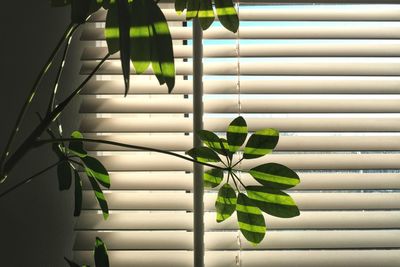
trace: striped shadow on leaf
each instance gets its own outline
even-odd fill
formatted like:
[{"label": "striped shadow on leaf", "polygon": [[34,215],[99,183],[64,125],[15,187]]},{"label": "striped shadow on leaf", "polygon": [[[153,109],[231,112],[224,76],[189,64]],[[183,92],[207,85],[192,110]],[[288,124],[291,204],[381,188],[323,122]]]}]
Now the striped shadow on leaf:
[{"label": "striped shadow on leaf", "polygon": [[95,245],[94,254],[95,263],[96,267],[109,267],[109,260],[105,243],[98,237],[96,237]]},{"label": "striped shadow on leaf", "polygon": [[203,177],[204,187],[209,188],[214,188],[216,187],[222,182],[223,178],[223,170],[214,168],[207,171],[203,174]]},{"label": "striped shadow on leaf", "polygon": [[239,224],[239,228],[244,237],[250,242],[254,244],[259,244],[263,239],[265,235],[266,229],[265,221],[260,209],[254,204],[252,200],[242,193],[239,193],[236,206],[238,223]]},{"label": "striped shadow on leaf", "polygon": [[197,148],[193,148],[186,152],[186,154],[200,162],[219,162],[221,161],[218,155],[211,149],[207,147],[201,147]]},{"label": "striped shadow on leaf", "polygon": [[81,158],[81,159],[85,165],[85,171],[88,176],[93,178],[97,180],[100,184],[107,188],[110,188],[110,178],[108,172],[102,164],[101,162],[94,158],[90,156],[86,156],[88,157]]},{"label": "striped shadow on leaf", "polygon": [[208,147],[212,149],[218,153],[225,156],[228,154],[228,146],[226,146],[220,138],[214,133],[210,131],[204,130],[200,130],[197,134],[201,141]]},{"label": "striped shadow on leaf", "polygon": [[298,176],[294,171],[287,167],[283,165],[276,163],[266,163],[268,164],[263,164],[253,168],[249,172],[253,178],[266,187],[270,187],[278,189],[287,189],[295,186],[301,182]]},{"label": "striped shadow on leaf", "polygon": [[243,157],[246,159],[251,159],[260,157],[265,155],[271,153],[276,146],[279,140],[279,132],[275,129],[262,129],[264,130],[257,131],[251,135],[244,149],[244,153]]},{"label": "striped shadow on leaf", "polygon": [[229,151],[233,153],[237,151],[242,146],[246,139],[248,131],[247,124],[243,117],[239,116],[232,121],[228,127],[227,132],[227,141],[229,145]]},{"label": "striped shadow on leaf", "polygon": [[236,202],[237,202],[235,190],[227,183],[226,182],[219,190],[217,199],[215,203],[216,210],[217,212],[217,216],[216,220],[217,222],[221,222],[229,218],[235,210],[236,208]]},{"label": "striped shadow on leaf", "polygon": [[262,187],[264,186],[247,186],[246,189],[248,195],[252,202],[263,211],[273,216],[284,218],[289,218],[298,216],[300,214],[299,210],[294,201],[289,195],[277,189]]},{"label": "striped shadow on leaf", "polygon": [[109,211],[107,202],[103,192],[100,187],[96,181],[93,177],[88,176],[88,178],[91,184],[93,191],[101,209],[103,214],[103,217],[105,220],[108,219],[109,215]]}]

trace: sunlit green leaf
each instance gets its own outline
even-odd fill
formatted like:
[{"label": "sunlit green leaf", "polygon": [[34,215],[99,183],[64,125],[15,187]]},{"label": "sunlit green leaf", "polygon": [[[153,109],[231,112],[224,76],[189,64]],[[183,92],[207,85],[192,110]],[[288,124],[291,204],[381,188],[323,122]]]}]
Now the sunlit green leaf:
[{"label": "sunlit green leaf", "polygon": [[75,188],[74,194],[75,198],[74,215],[76,217],[80,216],[81,211],[82,207],[82,182],[79,174],[77,170],[74,170],[74,174],[75,180],[74,182]]},{"label": "sunlit green leaf", "polygon": [[214,168],[209,170],[204,173],[203,178],[204,183],[204,187],[209,188],[214,188],[216,187],[222,182],[223,178],[223,170]]},{"label": "sunlit green leaf", "polygon": [[248,198],[245,194],[239,193],[236,206],[238,223],[239,224],[239,228],[244,237],[250,242],[254,244],[258,244],[263,240],[266,231],[266,227],[264,217],[261,212],[259,208],[254,204],[252,200]]},{"label": "sunlit green leaf", "polygon": [[87,175],[94,178],[102,185],[107,188],[110,188],[110,178],[108,172],[102,164],[101,162],[94,158],[89,156],[82,158],[82,160],[85,165],[85,170]]},{"label": "sunlit green leaf", "polygon": [[283,165],[276,163],[266,163],[268,164],[263,164],[256,167],[252,168],[249,172],[258,182],[265,186],[280,189],[285,189],[293,187],[299,184],[300,180],[298,176],[294,171],[287,167]]},{"label": "sunlit green leaf", "polygon": [[96,267],[109,267],[109,259],[107,254],[107,250],[106,246],[102,240],[98,237],[96,237],[95,248],[94,253],[95,263]]},{"label": "sunlit green leaf", "polygon": [[107,201],[105,197],[103,192],[98,184],[94,178],[90,176],[88,176],[88,178],[91,184],[93,191],[101,209],[103,214],[103,217],[105,220],[108,219],[109,215],[109,211]]},{"label": "sunlit green leaf", "polygon": [[57,173],[59,185],[59,190],[62,191],[67,190],[71,187],[72,181],[71,166],[69,162],[64,160],[61,163],[57,165]]},{"label": "sunlit green leaf", "polygon": [[205,30],[209,28],[215,19],[214,12],[211,0],[200,0],[200,4],[199,9],[198,16],[202,29]]},{"label": "sunlit green leaf", "polygon": [[149,9],[149,16],[152,20],[152,23],[150,32],[152,45],[152,49],[151,53],[152,57],[152,65],[154,73],[158,79],[161,84],[166,83],[170,94],[175,86],[175,74],[174,55],[173,50],[172,39],[167,21],[163,13],[158,5],[153,1],[148,1]]},{"label": "sunlit green leaf", "polygon": [[293,199],[287,194],[277,189],[262,187],[264,186],[247,186],[246,190],[250,199],[254,202],[254,204],[258,207],[263,211],[269,214],[277,217],[288,218],[294,217],[299,215],[300,213]]},{"label": "sunlit green leaf", "polygon": [[236,33],[238,29],[239,25],[239,21],[236,10],[234,7],[232,0],[215,0],[216,14],[217,12],[218,18],[219,20],[224,27],[230,31]]},{"label": "sunlit green leaf", "polygon": [[264,129],[257,131],[251,135],[244,149],[244,153],[243,157],[246,159],[251,159],[260,157],[265,155],[271,153],[276,146],[278,142],[279,138],[279,132],[275,129]]},{"label": "sunlit green leaf", "polygon": [[149,26],[150,26],[148,15],[148,0],[134,0],[131,6],[131,10],[132,14],[131,19],[131,57],[136,73],[140,74],[147,70],[150,64],[151,60],[151,39]]},{"label": "sunlit green leaf", "polygon": [[189,20],[193,19],[193,18],[197,17],[200,6],[200,1],[203,1],[201,0],[187,0],[187,4],[186,19]]},{"label": "sunlit green leaf", "polygon": [[87,152],[84,148],[83,146],[83,142],[80,140],[79,139],[82,139],[83,137],[83,136],[79,131],[75,131],[71,134],[71,138],[76,139],[77,139],[76,141],[70,141],[68,151],[77,156],[82,158],[87,156]]},{"label": "sunlit green leaf", "polygon": [[219,162],[221,161],[218,155],[211,149],[207,147],[200,147],[198,148],[194,148],[186,152],[187,154],[198,161],[203,162]]},{"label": "sunlit green leaf", "polygon": [[236,208],[236,202],[237,202],[235,190],[227,183],[226,182],[219,190],[217,199],[215,203],[216,210],[217,212],[217,216],[216,220],[217,222],[221,222],[225,220],[230,217],[235,210]]},{"label": "sunlit green leaf", "polygon": [[125,87],[125,97],[129,91],[130,75],[130,51],[131,47],[130,42],[130,25],[131,21],[130,16],[130,7],[127,0],[117,0],[118,19],[119,31],[119,39],[120,57]]},{"label": "sunlit green leaf", "polygon": [[242,146],[246,139],[248,131],[247,124],[243,117],[239,116],[232,121],[228,127],[227,132],[227,139],[229,146],[229,151],[233,153],[237,151]]}]

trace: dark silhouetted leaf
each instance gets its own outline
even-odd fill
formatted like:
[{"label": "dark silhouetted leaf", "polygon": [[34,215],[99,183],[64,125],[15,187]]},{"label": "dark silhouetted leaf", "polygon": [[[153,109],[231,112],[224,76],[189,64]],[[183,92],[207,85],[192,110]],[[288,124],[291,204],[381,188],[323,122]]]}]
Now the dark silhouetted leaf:
[{"label": "dark silhouetted leaf", "polygon": [[239,193],[236,206],[238,223],[239,224],[239,228],[244,237],[250,242],[254,244],[259,244],[263,239],[265,235],[266,229],[265,221],[263,216],[259,208],[254,204],[252,200],[248,198],[245,194]]},{"label": "dark silhouetted leaf", "polygon": [[246,122],[242,116],[238,116],[240,117],[235,118],[230,124],[227,130],[227,139],[229,146],[229,151],[233,153],[237,151],[242,145],[245,141],[247,136],[248,130]]},{"label": "dark silhouetted leaf", "polygon": [[216,169],[211,169],[205,172],[203,176],[204,186],[204,187],[209,188],[214,188],[216,187],[222,182],[223,178],[223,170],[214,168]]},{"label": "dark silhouetted leaf", "polygon": [[120,35],[118,23],[118,11],[116,5],[112,5],[109,9],[107,13],[106,22],[105,32],[105,36],[108,48],[109,54],[113,54],[119,51],[119,39]]},{"label": "dark silhouetted leaf", "polygon": [[193,18],[197,17],[200,6],[200,1],[203,1],[201,0],[187,0],[187,4],[186,19],[189,20],[193,19]]},{"label": "dark silhouetted leaf", "polygon": [[125,90],[125,97],[129,91],[130,75],[130,51],[131,47],[130,42],[130,22],[131,24],[130,15],[130,8],[127,0],[116,0],[117,2],[118,17],[119,33],[119,39],[120,57],[123,74],[124,78]]},{"label": "dark silhouetted leaf", "polygon": [[187,3],[188,0],[175,0],[175,9],[178,15],[179,15],[186,9]]},{"label": "dark silhouetted leaf", "polygon": [[106,245],[104,243],[99,237],[96,237],[94,254],[95,262],[96,267],[109,267],[109,258],[108,258]]},{"label": "dark silhouetted leaf", "polygon": [[82,182],[79,174],[77,170],[74,170],[74,175],[75,179],[74,183],[75,187],[75,191],[74,193],[75,197],[74,216],[76,217],[80,216],[81,211],[82,207]]},{"label": "dark silhouetted leaf", "polygon": [[223,141],[214,133],[206,130],[202,130],[197,133],[197,134],[201,141],[208,147],[212,149],[218,153],[226,156],[228,152],[228,146],[227,149],[223,148]]},{"label": "dark silhouetted leaf", "polygon": [[300,214],[299,210],[296,205],[294,201],[290,196],[283,192],[277,189],[262,187],[264,186],[247,186],[246,189],[249,197],[257,207],[258,207],[263,211],[271,215],[278,217],[285,218],[289,218],[297,216]]},{"label": "dark silhouetted leaf", "polygon": [[200,4],[199,9],[198,16],[200,23],[202,29],[205,30],[209,28],[213,22],[215,18],[211,0],[200,0]]},{"label": "dark silhouetted leaf", "polygon": [[221,161],[218,155],[211,149],[207,147],[200,147],[198,148],[194,148],[186,152],[187,154],[198,161],[203,162],[219,162]]},{"label": "dark silhouetted leaf", "polygon": [[72,261],[65,257],[64,256],[65,261],[69,264],[70,267],[82,267],[80,265]]},{"label": "dark silhouetted leaf", "polygon": [[85,170],[87,175],[94,178],[102,185],[107,188],[110,188],[110,178],[108,173],[104,166],[101,163],[101,162],[94,158],[89,156],[82,158],[82,160],[85,165]]},{"label": "dark silhouetted leaf", "polygon": [[217,216],[216,220],[217,222],[221,222],[225,220],[231,216],[235,210],[236,208],[236,202],[237,202],[235,190],[227,183],[226,182],[219,190],[217,199],[215,203],[216,210],[217,212]]},{"label": "dark silhouetted leaf", "polygon": [[62,191],[67,190],[71,187],[72,181],[71,166],[69,162],[64,160],[59,164],[57,166],[57,171],[59,186],[59,190]]},{"label": "dark silhouetted leaf", "polygon": [[249,172],[258,182],[267,187],[270,187],[278,189],[285,189],[293,187],[299,184],[300,180],[298,176],[294,171],[287,167],[283,165],[276,163],[266,163],[268,164],[263,164],[256,167],[252,168]]},{"label": "dark silhouetted leaf", "polygon": [[230,31],[236,33],[238,29],[239,25],[239,21],[236,10],[234,7],[232,0],[215,0],[216,13],[217,13],[219,20],[224,27]]},{"label": "dark silhouetted leaf", "polygon": [[83,142],[80,140],[78,139],[82,139],[83,137],[83,136],[79,131],[75,131],[71,134],[71,138],[76,139],[77,139],[77,141],[70,141],[69,146],[69,148],[68,148],[71,153],[77,156],[82,158],[87,156],[87,152],[83,147]]},{"label": "dark silhouetted leaf", "polygon": [[265,155],[271,153],[276,146],[278,142],[279,138],[279,131],[272,129],[262,129],[264,130],[257,131],[251,135],[244,149],[244,153],[243,157],[246,159],[251,159],[260,157]]},{"label": "dark silhouetted leaf", "polygon": [[88,178],[90,182],[96,198],[102,211],[104,220],[107,220],[109,216],[109,211],[107,202],[103,192],[102,191],[100,187],[94,178],[90,176],[88,176]]}]

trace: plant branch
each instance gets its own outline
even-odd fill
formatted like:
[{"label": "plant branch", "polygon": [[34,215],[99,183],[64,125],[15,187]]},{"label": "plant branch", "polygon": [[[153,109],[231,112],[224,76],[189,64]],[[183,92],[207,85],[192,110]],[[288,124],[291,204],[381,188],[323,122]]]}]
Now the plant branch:
[{"label": "plant branch", "polygon": [[0,194],[0,198],[4,197],[6,195],[14,190],[20,186],[21,186],[29,182],[35,178],[49,170],[54,167],[61,163],[63,161],[59,161],[55,163],[40,171],[25,179],[24,179],[20,182],[8,189],[4,192]]},{"label": "plant branch", "polygon": [[64,141],[64,142],[75,141],[79,140],[84,142],[99,143],[127,148],[148,151],[156,152],[169,155],[200,164],[214,168],[220,169],[222,170],[226,170],[226,168],[203,162],[198,161],[192,158],[184,156],[180,154],[155,148],[148,147],[135,145],[126,144],[117,142],[97,139],[92,139],[84,138],[80,139],[68,138],[63,138],[61,139],[54,139],[40,140],[36,141],[36,146],[40,146],[47,143],[54,143]]},{"label": "plant branch", "polygon": [[46,116],[43,120],[33,131],[25,140],[16,151],[13,155],[10,156],[8,160],[4,164],[1,175],[3,176],[3,181],[7,176],[8,172],[12,169],[19,160],[21,158],[35,145],[37,140],[41,135],[48,127],[48,126],[58,118],[61,113],[72,100],[75,96],[79,94],[86,84],[95,74],[105,61],[109,58],[110,54],[107,54],[92,71],[85,80],[81,83],[79,87],[77,88],[62,102],[50,113],[46,115]]},{"label": "plant branch", "polygon": [[[6,144],[6,146],[1,157],[0,164],[1,169],[3,169],[3,165],[7,159],[10,154],[10,150],[14,140],[16,136],[20,129],[20,127],[28,108],[32,101],[38,89],[38,86],[47,72],[51,66],[58,51],[64,42],[75,32],[79,25],[75,25],[71,23],[66,30],[53,51],[37,77],[31,90],[18,116],[12,132]],[[6,173],[1,173],[0,179],[0,183],[4,182],[7,176]]]}]

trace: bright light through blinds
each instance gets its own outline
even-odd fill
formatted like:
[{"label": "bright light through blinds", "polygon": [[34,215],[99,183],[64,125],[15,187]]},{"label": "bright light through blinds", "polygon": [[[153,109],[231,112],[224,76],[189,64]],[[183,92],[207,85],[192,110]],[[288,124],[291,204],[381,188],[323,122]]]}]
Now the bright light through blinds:
[{"label": "bright light through blinds", "polygon": [[[282,219],[266,216],[268,228],[265,240],[257,247],[250,246],[239,234],[234,218],[220,225],[215,222],[214,203],[216,191],[208,191],[205,196],[206,254],[206,267],[324,266],[377,267],[399,266],[400,260],[400,153],[400,5],[270,5],[246,6],[241,4],[239,10],[241,22],[239,36],[229,33],[217,24],[204,33],[204,81],[205,129],[222,132],[232,117],[237,116],[240,90],[240,111],[253,131],[261,128],[274,127],[283,132],[276,153],[263,159],[284,164],[298,171],[302,181],[291,193],[301,210],[301,216],[291,219]],[[91,195],[85,194],[84,210],[77,224],[76,259],[90,262],[93,236],[98,235],[108,244],[112,266],[175,267],[192,266],[192,194],[191,163],[152,153],[132,151],[116,151],[105,145],[91,145],[89,149],[98,154],[112,172],[112,187],[106,196],[112,211],[109,220],[104,222]],[[87,135],[181,152],[191,147],[191,60],[191,27],[183,27],[173,10],[166,10],[167,17],[171,22],[178,76],[177,86],[171,95],[152,78],[134,76],[130,97],[123,98],[123,85],[119,63],[108,61],[100,71],[101,75],[86,88],[81,110],[83,118],[81,129]],[[89,43],[83,54],[82,74],[87,74],[106,52],[102,26],[105,13],[100,13],[91,25],[83,33],[81,39]],[[254,183],[249,176],[243,175],[246,184]]]}]

